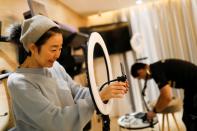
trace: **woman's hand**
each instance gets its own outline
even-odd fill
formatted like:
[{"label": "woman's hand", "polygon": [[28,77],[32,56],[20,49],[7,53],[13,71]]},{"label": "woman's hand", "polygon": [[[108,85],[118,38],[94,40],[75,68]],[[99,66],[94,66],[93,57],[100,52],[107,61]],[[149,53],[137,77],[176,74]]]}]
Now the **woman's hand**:
[{"label": "woman's hand", "polygon": [[112,83],[106,87],[103,88],[100,92],[100,96],[102,100],[102,101],[106,101],[110,99],[111,98],[122,98],[128,91],[128,82],[114,82]]}]

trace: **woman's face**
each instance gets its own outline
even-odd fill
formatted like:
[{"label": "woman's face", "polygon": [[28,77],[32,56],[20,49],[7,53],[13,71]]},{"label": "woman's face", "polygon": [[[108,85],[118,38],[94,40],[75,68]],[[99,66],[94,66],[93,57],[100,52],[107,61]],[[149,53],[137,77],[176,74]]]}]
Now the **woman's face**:
[{"label": "woman's face", "polygon": [[59,58],[61,51],[63,40],[62,34],[58,33],[54,33],[41,47],[39,52],[37,46],[34,53],[33,51],[31,58],[32,57],[33,57],[35,61],[34,65],[35,64],[37,64],[38,67],[52,67],[54,62],[55,62],[57,58]]}]

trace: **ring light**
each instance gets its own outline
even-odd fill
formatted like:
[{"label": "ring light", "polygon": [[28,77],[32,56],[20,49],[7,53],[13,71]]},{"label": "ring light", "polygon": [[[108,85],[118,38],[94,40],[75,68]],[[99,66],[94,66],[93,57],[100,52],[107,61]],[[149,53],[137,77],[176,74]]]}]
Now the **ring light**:
[{"label": "ring light", "polygon": [[97,85],[96,84],[95,76],[94,71],[94,66],[93,61],[94,55],[94,51],[96,44],[98,44],[100,45],[102,50],[103,50],[105,60],[106,68],[107,66],[108,81],[112,80],[112,72],[110,60],[108,52],[103,39],[102,38],[99,34],[100,33],[92,32],[88,41],[87,50],[87,61],[88,79],[90,87],[90,92],[95,105],[97,110],[98,111],[103,114],[106,115],[108,115],[110,112],[112,108],[113,101],[111,98],[105,105],[101,99],[99,94],[99,90]]}]

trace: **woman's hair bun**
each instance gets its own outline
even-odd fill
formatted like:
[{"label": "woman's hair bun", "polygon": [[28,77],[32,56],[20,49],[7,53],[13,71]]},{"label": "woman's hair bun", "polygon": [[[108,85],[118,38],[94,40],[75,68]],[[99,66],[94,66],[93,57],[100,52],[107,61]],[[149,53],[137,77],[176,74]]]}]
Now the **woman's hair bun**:
[{"label": "woman's hair bun", "polygon": [[19,23],[10,25],[9,29],[8,27],[8,31],[9,35],[8,38],[9,41],[18,45],[22,43],[20,42],[21,30],[21,24],[17,24]]}]

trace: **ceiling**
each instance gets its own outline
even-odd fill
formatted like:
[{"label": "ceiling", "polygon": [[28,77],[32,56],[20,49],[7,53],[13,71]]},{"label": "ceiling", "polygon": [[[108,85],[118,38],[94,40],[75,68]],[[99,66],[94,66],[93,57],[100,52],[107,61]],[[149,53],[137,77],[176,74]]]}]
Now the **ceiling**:
[{"label": "ceiling", "polygon": [[[81,15],[85,16],[92,15],[94,14],[103,12],[118,9],[124,8],[134,5],[132,4],[136,4],[136,1],[144,1],[142,0],[59,0],[61,1],[68,7],[72,10]],[[152,1],[150,0],[143,0],[146,1]]]}]

